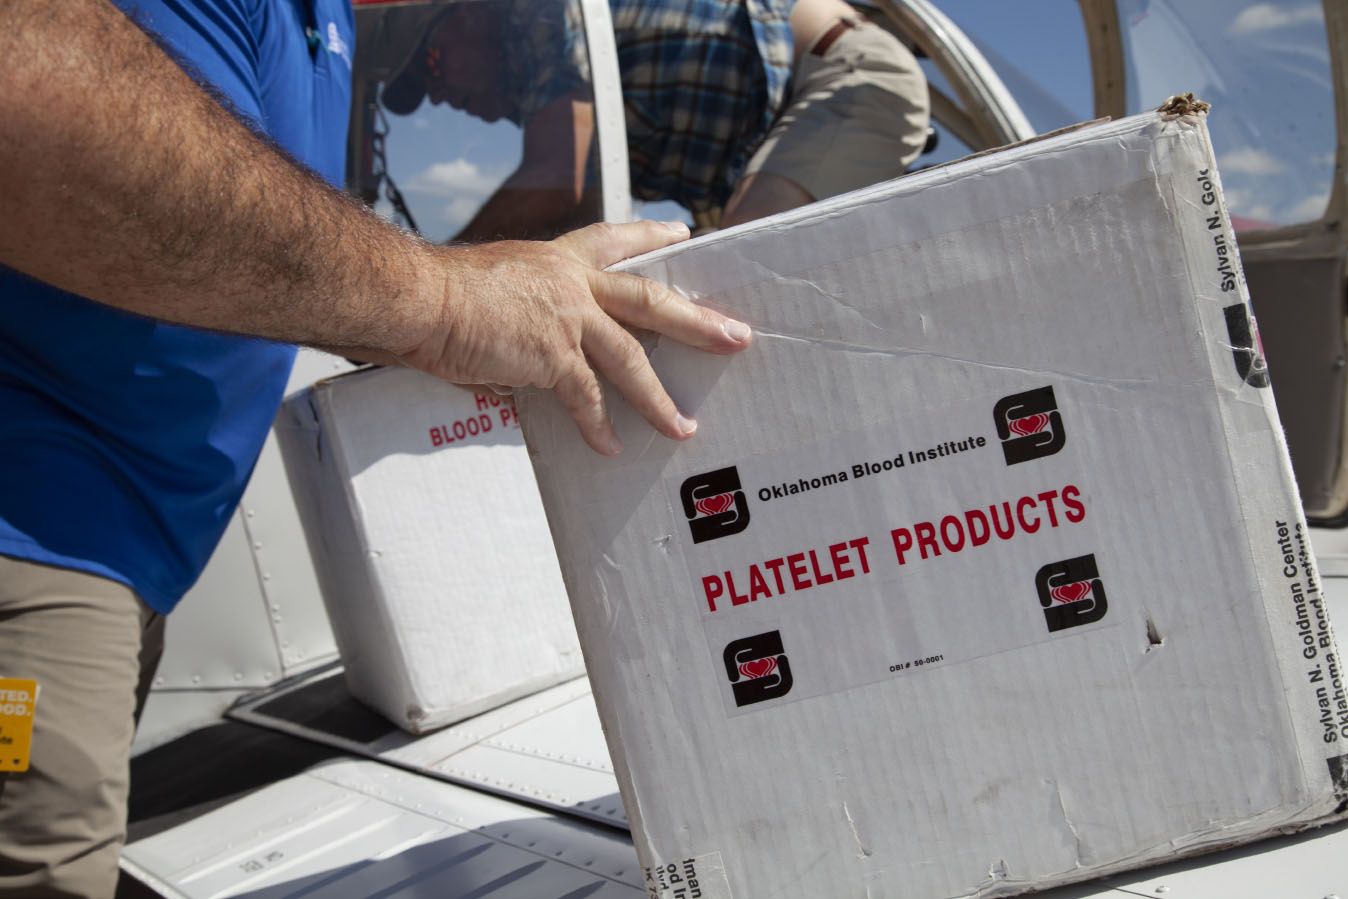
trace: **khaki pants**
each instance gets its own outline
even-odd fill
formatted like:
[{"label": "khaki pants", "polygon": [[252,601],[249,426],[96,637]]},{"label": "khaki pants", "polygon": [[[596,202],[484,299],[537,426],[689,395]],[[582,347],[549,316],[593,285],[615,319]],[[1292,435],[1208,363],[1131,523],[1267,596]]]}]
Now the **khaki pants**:
[{"label": "khaki pants", "polygon": [[113,897],[120,849],[125,840],[130,748],[137,716],[162,650],[163,617],[151,612],[129,588],[100,577],[0,556],[0,676],[31,678],[40,683],[29,771],[0,775],[0,897]]},{"label": "khaki pants", "polygon": [[789,178],[818,200],[900,176],[925,146],[929,116],[929,100],[926,80],[915,57],[900,41],[878,26],[866,21],[842,33],[820,54],[812,49],[796,62],[788,104],[751,160],[745,174],[764,172]]}]

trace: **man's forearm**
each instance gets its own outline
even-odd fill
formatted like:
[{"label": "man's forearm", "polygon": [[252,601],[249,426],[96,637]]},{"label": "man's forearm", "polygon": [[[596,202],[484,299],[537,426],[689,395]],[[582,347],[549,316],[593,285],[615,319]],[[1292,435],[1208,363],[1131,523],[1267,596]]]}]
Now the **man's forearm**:
[{"label": "man's forearm", "polygon": [[648,329],[715,353],[735,353],[749,345],[750,329],[642,278],[599,271],[619,260],[687,239],[685,226],[652,223],[594,226],[546,243],[516,242],[437,248],[397,230],[300,169],[227,113],[106,0],[0,0],[0,261],[63,289],[142,314],[189,325],[326,347],[357,356],[404,363],[455,383],[542,387],[553,390],[592,447],[604,453],[620,452],[598,377],[609,380],[654,427],[671,439],[687,439],[695,429],[662,387],[638,342],[621,325]]},{"label": "man's forearm", "polygon": [[402,353],[423,339],[444,297],[443,267],[424,264],[434,249],[382,221],[305,171],[249,130],[186,75],[147,36],[106,0],[6,0],[0,9],[0,202],[0,262],[69,291],[135,312],[184,324],[301,343]]}]

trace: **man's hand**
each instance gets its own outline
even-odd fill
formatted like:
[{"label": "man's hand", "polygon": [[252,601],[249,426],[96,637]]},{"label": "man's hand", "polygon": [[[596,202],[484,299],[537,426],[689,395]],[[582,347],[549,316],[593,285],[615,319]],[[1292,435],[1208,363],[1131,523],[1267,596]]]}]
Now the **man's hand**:
[{"label": "man's hand", "polygon": [[2,0],[0,9],[0,209],[0,262],[60,288],[136,313],[191,326],[322,347],[357,358],[402,362],[457,382],[553,387],[576,419],[587,441],[602,453],[618,451],[595,374],[605,375],[662,433],[680,440],[696,427],[680,415],[624,324],[652,330],[712,352],[729,353],[748,345],[749,330],[637,276],[599,271],[616,261],[685,239],[687,229],[651,223],[587,228],[548,243],[519,242],[438,248],[402,232],[301,169],[229,114],[107,0]]},{"label": "man's hand", "polygon": [[643,222],[624,225],[595,224],[548,242],[507,242],[443,249],[447,269],[443,315],[435,328],[411,350],[399,355],[403,363],[457,383],[479,383],[552,388],[575,420],[589,446],[602,453],[617,454],[622,449],[606,411],[597,375],[605,376],[657,430],[673,439],[684,440],[696,431],[696,423],[682,415],[654,373],[638,341],[622,325],[654,331],[700,349],[721,354],[737,352],[750,344],[749,327],[692,303],[659,284],[635,275],[600,271],[615,262],[686,239],[689,229],[678,223]]}]

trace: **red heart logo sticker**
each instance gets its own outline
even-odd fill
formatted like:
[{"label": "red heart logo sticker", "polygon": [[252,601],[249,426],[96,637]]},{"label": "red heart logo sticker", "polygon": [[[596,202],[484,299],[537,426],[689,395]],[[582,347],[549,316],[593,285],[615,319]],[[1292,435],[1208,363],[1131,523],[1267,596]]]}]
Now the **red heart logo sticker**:
[{"label": "red heart logo sticker", "polygon": [[730,509],[734,501],[732,494],[728,493],[721,494],[696,500],[695,507],[702,515],[715,515],[720,514]]},{"label": "red heart logo sticker", "polygon": [[758,679],[773,673],[777,668],[777,661],[775,657],[755,660],[743,663],[739,667],[740,674],[749,679]]},{"label": "red heart logo sticker", "polygon": [[1091,584],[1085,580],[1055,587],[1050,590],[1050,594],[1056,602],[1065,604],[1082,601],[1091,595]]},{"label": "red heart logo sticker", "polygon": [[1049,425],[1049,416],[1043,413],[1037,413],[1033,415],[1023,417],[1009,422],[1009,427],[1011,431],[1021,436],[1028,436],[1042,431]]}]

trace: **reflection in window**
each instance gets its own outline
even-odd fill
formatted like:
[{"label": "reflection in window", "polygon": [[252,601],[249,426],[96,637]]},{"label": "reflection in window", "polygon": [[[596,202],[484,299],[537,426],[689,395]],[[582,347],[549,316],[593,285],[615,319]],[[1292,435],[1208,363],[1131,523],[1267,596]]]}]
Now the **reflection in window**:
[{"label": "reflection in window", "polygon": [[1191,90],[1213,105],[1208,120],[1227,199],[1236,229],[1250,231],[1317,220],[1326,210],[1332,182],[1336,139],[1332,80],[1321,0],[1279,0],[1270,3],[1247,0],[1118,0],[1128,65],[1128,106],[1131,113],[1155,107],[1172,94]]},{"label": "reflection in window", "polygon": [[[391,5],[371,3],[357,5],[356,103],[353,115],[348,177],[352,190],[386,216],[399,217],[391,198],[401,197],[420,231],[431,240],[547,237],[599,219],[599,191],[588,58],[577,0],[439,0],[433,3]],[[380,175],[387,171],[396,193]]]}]

